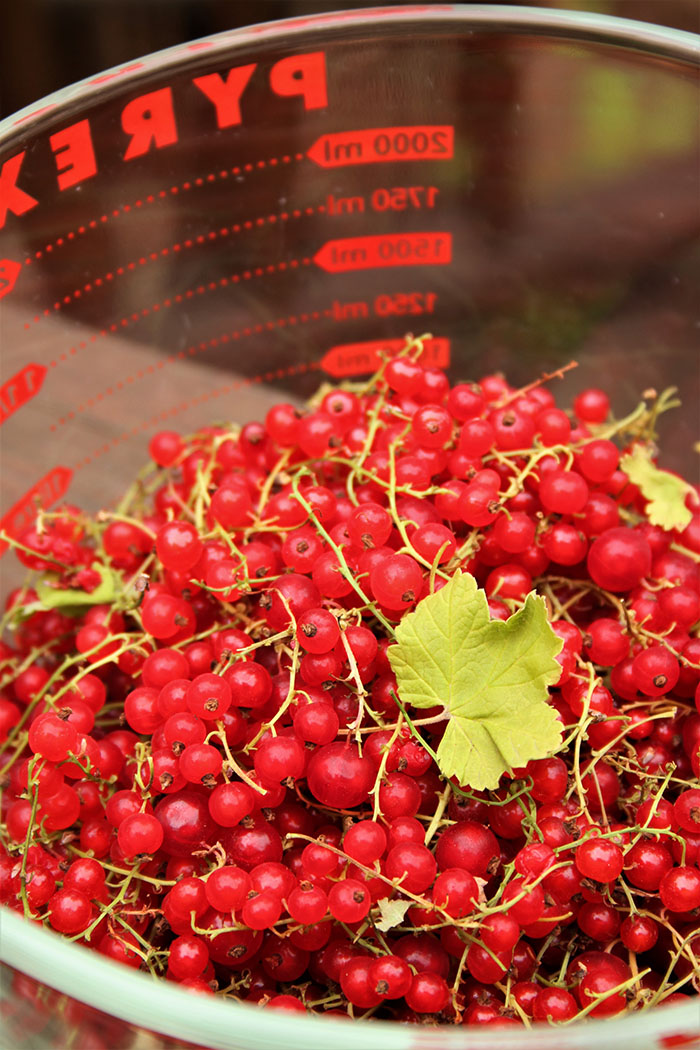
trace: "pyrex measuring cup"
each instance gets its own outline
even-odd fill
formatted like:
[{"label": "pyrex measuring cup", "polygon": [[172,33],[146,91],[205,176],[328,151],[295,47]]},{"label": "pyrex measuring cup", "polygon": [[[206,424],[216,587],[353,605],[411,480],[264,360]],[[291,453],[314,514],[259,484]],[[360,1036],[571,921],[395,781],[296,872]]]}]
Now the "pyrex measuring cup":
[{"label": "pyrex measuring cup", "polygon": [[564,381],[578,385],[605,377],[621,411],[632,407],[644,387],[674,384],[683,388],[686,414],[676,414],[665,436],[670,465],[683,465],[697,405],[697,370],[689,358],[695,336],[698,249],[697,84],[693,77],[694,42],[686,34],[583,16],[450,5],[315,17],[232,32],[133,62],[45,100],[1,125],[0,286],[2,317],[2,527],[15,535],[41,503],[67,498],[92,510],[113,500],[144,454],[149,437],[160,426],[188,431],[215,418],[253,419],[280,390],[303,398],[324,379],[371,372],[378,348],[411,332],[433,332],[433,358],[464,377],[495,366],[517,383],[577,359],[580,367]]},{"label": "pyrex measuring cup", "polygon": [[[16,537],[39,506],[67,500],[92,510],[114,501],[145,458],[148,440],[158,428],[187,431],[217,420],[259,418],[274,399],[305,398],[325,379],[365,375],[408,332],[432,332],[431,358],[463,379],[501,368],[517,384],[578,361],[561,381],[570,389],[599,383],[612,392],[616,412],[629,411],[647,387],[679,386],[685,405],[661,423],[665,463],[691,476],[698,403],[698,40],[687,34],[608,18],[521,8],[437,5],[342,13],[235,31],[150,56],[58,93],[0,125],[0,305],[2,328],[2,529]],[[3,919],[3,952],[20,972],[112,1014],[102,1045],[128,1045],[132,1023],[211,1047],[307,1047],[319,1039],[319,1022],[181,996],[127,972],[35,928],[25,932]],[[628,1046],[692,1045],[699,1015],[693,1003],[582,1030],[470,1034],[471,1047]],[[399,1026],[348,1027],[341,1024],[320,1039],[340,1047],[439,1048],[464,1045],[460,1033]],[[51,1010],[45,1029],[32,1035],[32,1046],[88,1045],[70,1029],[71,1011]],[[34,995],[22,977],[11,993],[19,1031],[28,1022],[20,991]]]}]

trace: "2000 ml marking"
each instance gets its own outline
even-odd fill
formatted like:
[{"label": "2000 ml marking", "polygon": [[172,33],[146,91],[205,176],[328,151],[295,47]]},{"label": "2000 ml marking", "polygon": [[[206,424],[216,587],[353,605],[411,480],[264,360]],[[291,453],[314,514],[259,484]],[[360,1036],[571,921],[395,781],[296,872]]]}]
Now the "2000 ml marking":
[{"label": "2000 ml marking", "polygon": [[454,128],[450,125],[417,125],[366,129],[326,134],[317,139],[306,153],[309,159],[323,168],[331,168],[362,164],[371,164],[409,160],[448,160],[454,157]]}]

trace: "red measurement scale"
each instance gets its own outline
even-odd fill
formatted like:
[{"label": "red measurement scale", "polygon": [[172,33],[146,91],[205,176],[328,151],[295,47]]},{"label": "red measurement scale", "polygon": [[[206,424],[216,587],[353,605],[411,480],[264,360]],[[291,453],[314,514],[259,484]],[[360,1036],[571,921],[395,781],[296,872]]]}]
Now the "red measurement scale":
[{"label": "red measurement scale", "polygon": [[[377,370],[385,359],[398,353],[406,344],[406,339],[378,340],[334,346],[324,356],[320,365],[326,373],[337,379],[341,379],[364,374],[371,374]],[[450,365],[450,341],[445,338],[428,338],[423,341],[423,353],[421,357],[422,362],[429,366],[444,369]]]},{"label": "red measurement scale", "polygon": [[[339,95],[329,54],[316,49],[265,63],[251,59],[174,83],[166,79],[114,97],[108,133],[92,110],[61,122],[44,108],[45,132],[32,144],[24,137],[0,155],[0,292],[18,319],[0,389],[0,422],[8,447],[23,448],[25,423],[34,442],[45,423],[44,450],[34,458],[46,472],[3,514],[2,529],[14,538],[33,521],[37,506],[49,507],[62,498],[71,482],[82,492],[97,470],[101,486],[111,477],[101,461],[130,443],[143,461],[148,435],[160,426],[190,431],[223,411],[230,420],[245,416],[249,399],[236,392],[245,388],[260,392],[278,381],[301,401],[311,388],[296,378],[320,368],[337,379],[371,372],[386,355],[399,352],[405,331],[439,322],[441,294],[424,276],[453,262],[453,234],[441,221],[442,175],[455,158],[455,130],[445,121],[381,122],[367,128],[341,114],[355,110],[356,93]],[[292,136],[295,148],[246,152],[245,131],[253,126],[262,97],[274,112],[328,113],[336,127]],[[186,107],[202,111],[196,135],[208,139],[208,167],[193,174]],[[449,340],[438,336],[426,342],[426,362],[444,367],[449,362]],[[95,91],[142,74],[139,63],[130,70],[93,79]],[[298,300],[293,281],[302,273],[316,276]],[[58,440],[65,466],[48,470]],[[398,284],[392,274],[413,273],[417,280]],[[138,359],[120,350],[138,346]],[[388,275],[377,285],[371,272]],[[170,174],[163,182],[161,158]]]},{"label": "red measurement scale", "polygon": [[[46,509],[56,502],[67,492],[72,476],[72,469],[65,467],[55,467],[46,474],[18,501],[0,518],[0,531],[16,539],[23,531],[34,523],[37,511],[40,507]],[[0,557],[7,551],[9,544],[4,540],[0,540]]]},{"label": "red measurement scale", "polygon": [[331,273],[339,273],[357,270],[402,266],[445,265],[452,261],[452,237],[449,232],[434,233],[419,233],[368,235],[329,241],[314,255],[314,262],[320,268]]},{"label": "red measurement scale", "polygon": [[369,164],[386,163],[399,160],[450,160],[454,154],[454,128],[448,125],[414,125],[396,127],[376,128],[327,134],[320,137],[307,152],[307,156],[321,167],[333,168],[356,164]]},{"label": "red measurement scale", "polygon": [[27,365],[0,387],[0,425],[29,401],[38,394],[48,370],[42,365],[32,363]]}]

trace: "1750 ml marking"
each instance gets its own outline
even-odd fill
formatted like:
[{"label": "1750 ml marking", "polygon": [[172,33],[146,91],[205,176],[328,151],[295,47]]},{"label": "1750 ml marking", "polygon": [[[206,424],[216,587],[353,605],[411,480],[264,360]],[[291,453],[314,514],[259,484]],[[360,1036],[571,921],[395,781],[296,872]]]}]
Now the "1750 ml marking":
[{"label": "1750 ml marking", "polygon": [[417,210],[435,208],[439,191],[436,186],[395,186],[393,187],[380,187],[374,190],[368,198],[362,195],[338,196],[330,193],[326,198],[325,209],[327,215],[332,216],[365,212],[368,206],[376,212],[393,211],[402,211],[412,208]]}]

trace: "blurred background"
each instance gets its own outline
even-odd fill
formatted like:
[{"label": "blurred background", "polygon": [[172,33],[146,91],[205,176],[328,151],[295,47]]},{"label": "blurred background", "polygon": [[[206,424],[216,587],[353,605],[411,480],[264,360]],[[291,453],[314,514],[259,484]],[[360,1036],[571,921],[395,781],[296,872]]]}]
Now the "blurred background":
[{"label": "blurred background", "polygon": [[[58,88],[144,54],[227,29],[288,17],[373,6],[371,0],[4,0],[0,38],[0,115],[7,116]],[[529,5],[601,13],[656,23],[693,32],[700,32],[700,2],[696,0],[530,0]],[[403,6],[404,0],[384,2],[377,1],[375,6]]]}]

